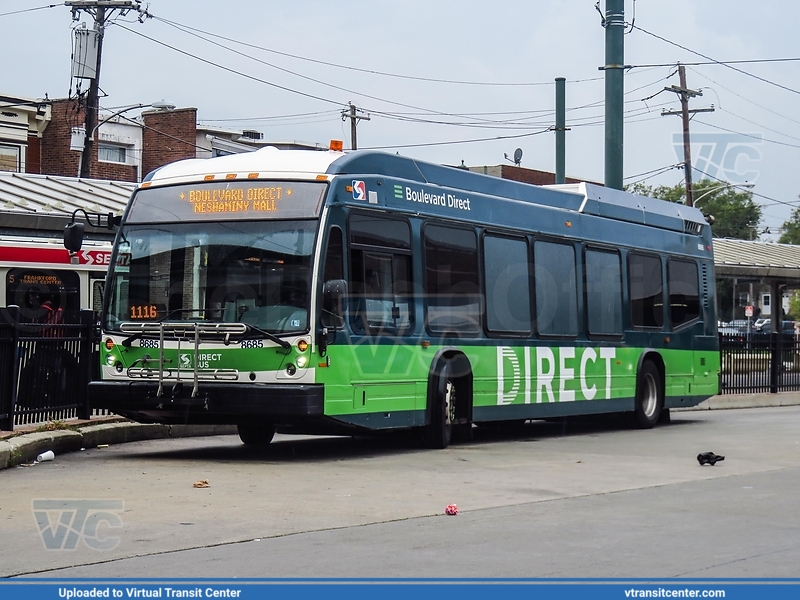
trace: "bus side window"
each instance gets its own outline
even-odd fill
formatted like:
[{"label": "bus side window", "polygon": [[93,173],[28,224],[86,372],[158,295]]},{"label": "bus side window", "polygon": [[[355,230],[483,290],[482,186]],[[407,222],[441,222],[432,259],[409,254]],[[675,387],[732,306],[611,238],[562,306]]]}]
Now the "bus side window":
[{"label": "bus side window", "polygon": [[578,335],[577,284],[575,249],[571,244],[537,241],[534,244],[534,265],[536,304],[537,312],[536,321],[539,334],[546,335],[573,336]]},{"label": "bus side window", "polygon": [[668,260],[668,282],[670,321],[673,328],[698,319],[700,315],[700,302],[698,269],[695,263],[683,260],[672,259]]},{"label": "bus side window", "polygon": [[351,323],[354,331],[358,333],[394,335],[410,329],[413,325],[413,304],[411,294],[411,236],[409,223],[403,219],[389,218],[372,214],[352,213],[349,220],[351,251]]},{"label": "bus side window", "polygon": [[629,257],[629,279],[631,320],[633,327],[662,328],[664,323],[663,286],[661,267],[661,261],[657,256],[642,255],[631,253]]},{"label": "bus side window", "polygon": [[427,324],[429,331],[446,335],[465,336],[473,336],[481,332],[483,309],[479,284],[477,238],[473,230],[435,225],[427,225],[424,230],[425,289],[427,304]]}]

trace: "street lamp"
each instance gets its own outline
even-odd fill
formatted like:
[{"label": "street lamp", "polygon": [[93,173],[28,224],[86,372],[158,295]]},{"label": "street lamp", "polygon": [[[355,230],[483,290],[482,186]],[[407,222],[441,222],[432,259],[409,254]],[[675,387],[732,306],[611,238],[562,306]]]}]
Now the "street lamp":
[{"label": "street lamp", "polygon": [[746,183],[738,184],[728,183],[717,186],[707,190],[698,197],[694,197],[694,204],[696,204],[700,199],[713,192],[719,191],[724,189],[740,187],[749,188],[753,188],[755,184],[751,182],[744,182]]},{"label": "street lamp", "polygon": [[89,157],[89,162],[84,162],[83,158],[84,154],[91,152],[91,147],[95,134],[100,126],[120,115],[131,110],[151,107],[160,110],[172,110],[176,106],[162,100],[161,101],[150,103],[140,103],[124,107],[116,111],[107,117],[98,121],[91,130],[91,132],[81,131],[80,128],[73,128],[72,132],[71,149],[79,150],[81,154],[79,161],[78,177],[90,177],[90,169],[91,157]]}]

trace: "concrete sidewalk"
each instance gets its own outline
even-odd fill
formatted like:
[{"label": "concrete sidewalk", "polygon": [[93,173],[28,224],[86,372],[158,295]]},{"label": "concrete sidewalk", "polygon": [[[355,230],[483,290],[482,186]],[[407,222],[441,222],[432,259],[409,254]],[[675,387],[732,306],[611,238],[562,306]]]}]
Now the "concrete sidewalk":
[{"label": "concrete sidewalk", "polygon": [[[60,429],[48,430],[53,424],[39,424],[18,427],[14,432],[0,432],[0,470],[35,461],[39,454],[51,449],[56,455],[99,446],[154,439],[236,434],[236,427],[229,425],[179,425],[139,424],[117,417],[100,417],[89,421],[71,420],[57,423]],[[684,409],[671,409],[675,411],[691,411],[785,406],[800,405],[800,392],[784,392],[776,394],[745,394],[713,396],[697,406]]]},{"label": "concrete sidewalk", "polygon": [[[119,417],[98,417],[90,421],[73,419],[42,424],[19,426],[12,432],[0,432],[0,470],[35,461],[39,454],[49,450],[58,455],[83,449],[143,440],[218,435],[228,435],[237,433],[236,427],[231,425],[177,425],[143,424],[135,423]],[[49,429],[55,425],[58,429]]]}]

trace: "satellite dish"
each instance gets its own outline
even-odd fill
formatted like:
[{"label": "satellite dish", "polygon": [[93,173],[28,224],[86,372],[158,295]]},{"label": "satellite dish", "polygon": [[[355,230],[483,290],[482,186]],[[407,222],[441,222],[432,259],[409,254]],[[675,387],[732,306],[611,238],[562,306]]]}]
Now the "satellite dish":
[{"label": "satellite dish", "polygon": [[521,164],[521,160],[523,155],[523,152],[521,148],[517,148],[514,153],[514,164],[518,166]]}]

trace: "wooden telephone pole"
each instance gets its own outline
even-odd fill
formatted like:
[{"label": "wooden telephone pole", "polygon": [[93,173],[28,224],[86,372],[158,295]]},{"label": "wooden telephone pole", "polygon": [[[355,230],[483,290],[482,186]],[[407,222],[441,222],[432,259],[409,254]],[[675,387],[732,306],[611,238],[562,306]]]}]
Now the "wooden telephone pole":
[{"label": "wooden telephone pole", "polygon": [[678,66],[679,80],[680,86],[672,86],[664,89],[673,92],[679,95],[681,103],[681,111],[666,110],[662,111],[662,116],[667,115],[681,115],[683,126],[684,167],[686,194],[686,206],[693,206],[692,171],[689,125],[690,116],[688,115],[703,112],[714,112],[714,107],[698,109],[689,109],[688,104],[689,98],[701,96],[703,91],[687,89],[685,68],[682,64]]},{"label": "wooden telephone pole", "polygon": [[91,163],[93,148],[94,131],[97,126],[99,107],[99,83],[104,32],[106,23],[115,10],[119,10],[123,16],[128,10],[135,10],[142,16],[146,16],[147,12],[141,9],[139,0],[67,0],[64,4],[72,8],[73,18],[78,21],[78,13],[83,10],[94,18],[94,30],[97,35],[97,54],[94,75],[91,79],[86,98],[84,131],[85,135],[80,165],[79,177],[88,179],[91,175]]}]

